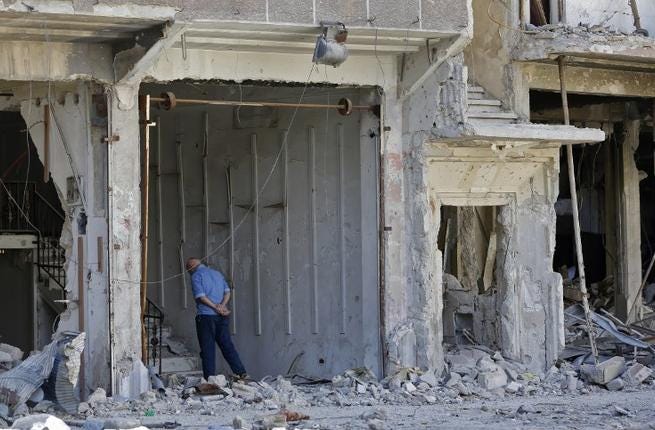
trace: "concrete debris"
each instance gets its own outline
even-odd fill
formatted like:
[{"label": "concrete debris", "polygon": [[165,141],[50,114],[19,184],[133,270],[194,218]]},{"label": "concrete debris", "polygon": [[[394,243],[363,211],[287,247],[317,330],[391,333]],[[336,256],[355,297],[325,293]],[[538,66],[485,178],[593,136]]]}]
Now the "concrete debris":
[{"label": "concrete debris", "polygon": [[602,362],[597,365],[593,364],[583,364],[581,367],[581,374],[589,381],[600,385],[604,385],[608,383],[623,374],[626,369],[625,366],[625,359],[622,357],[613,357],[603,362]]},{"label": "concrete debris", "polygon": [[621,390],[625,387],[625,383],[621,377],[617,377],[617,378],[611,381],[606,384],[606,388],[610,391],[617,391]]},{"label": "concrete debris", "polygon": [[642,383],[653,374],[653,370],[639,363],[634,363],[626,371],[623,376],[626,382],[630,385],[638,385]]},{"label": "concrete debris", "polygon": [[65,422],[55,416],[44,414],[40,414],[38,415],[33,415],[17,419],[13,424],[11,428],[13,429],[30,430],[41,430],[45,429],[50,430],[69,430],[70,428]]},{"label": "concrete debris", "polygon": [[24,353],[21,349],[11,345],[4,343],[0,343],[0,352],[7,354],[11,357],[11,361],[19,361],[23,359]]}]

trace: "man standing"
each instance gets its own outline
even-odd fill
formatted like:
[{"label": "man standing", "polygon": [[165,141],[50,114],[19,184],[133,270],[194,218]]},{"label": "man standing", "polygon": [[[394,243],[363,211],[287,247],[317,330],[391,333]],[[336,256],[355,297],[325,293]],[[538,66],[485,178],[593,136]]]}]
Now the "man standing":
[{"label": "man standing", "polygon": [[193,295],[196,302],[197,313],[196,318],[196,326],[201,354],[203,373],[205,379],[216,374],[215,345],[218,344],[223,356],[234,374],[241,378],[247,377],[246,371],[232,342],[229,330],[229,316],[230,312],[227,306],[230,299],[230,290],[222,274],[206,266],[197,258],[189,258],[186,263],[186,269],[191,275]]}]

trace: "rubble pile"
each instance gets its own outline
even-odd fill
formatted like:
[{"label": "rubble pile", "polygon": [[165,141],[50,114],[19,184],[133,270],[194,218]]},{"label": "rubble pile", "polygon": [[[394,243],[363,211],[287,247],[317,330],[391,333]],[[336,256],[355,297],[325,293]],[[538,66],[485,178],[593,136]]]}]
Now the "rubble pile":
[{"label": "rubble pile", "polygon": [[566,37],[599,42],[614,39],[618,41],[637,44],[644,46],[653,46],[653,40],[637,32],[630,33],[619,31],[611,26],[603,25],[590,25],[586,24],[572,25],[558,23],[538,26],[531,24],[526,24],[526,33],[534,35],[539,38],[553,39]]}]

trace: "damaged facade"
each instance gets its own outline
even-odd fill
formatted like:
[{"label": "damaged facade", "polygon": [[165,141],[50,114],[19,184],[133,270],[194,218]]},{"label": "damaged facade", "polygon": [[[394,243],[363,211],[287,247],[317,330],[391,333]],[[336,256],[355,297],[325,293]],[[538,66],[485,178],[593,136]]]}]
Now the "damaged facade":
[{"label": "damaged facade", "polygon": [[[18,201],[43,198],[57,223],[45,234],[46,226],[8,224],[1,237],[2,265],[30,269],[24,300],[25,351],[48,345],[53,330],[87,332],[81,372],[83,397],[100,386],[117,396],[132,397],[149,387],[144,364],[159,366],[162,373],[197,372],[199,364],[193,320],[193,300],[183,262],[190,256],[201,257],[225,274],[234,289],[232,334],[244,361],[254,377],[291,373],[328,377],[353,367],[367,367],[380,377],[406,367],[442,369],[448,344],[482,344],[539,372],[553,365],[564,346],[564,293],[570,267],[576,266],[562,145],[575,145],[585,257],[605,261],[596,268],[589,262],[590,283],[613,277],[615,314],[624,321],[636,321],[641,313],[642,265],[653,253],[640,243],[650,230],[646,202],[653,173],[652,153],[653,41],[617,17],[613,30],[597,28],[608,10],[579,7],[588,1],[567,0],[561,14],[550,10],[547,22],[529,12],[536,2],[443,0],[402,3],[382,0],[341,2],[271,1],[199,2],[192,7],[176,1],[58,1],[0,2],[0,125],[8,138],[2,141],[3,194],[2,221],[29,218]],[[336,68],[311,63],[320,21],[338,21],[347,27],[349,58]],[[566,85],[571,94],[571,126],[563,125],[557,59],[564,56],[567,63]],[[173,95],[179,102],[172,110],[155,101]],[[348,116],[336,109],[347,98],[355,107]],[[644,8],[641,22],[649,30],[654,12]],[[33,156],[30,170],[24,162],[24,149]],[[51,265],[66,273],[56,282]],[[234,105],[208,104],[203,101],[233,101]],[[39,251],[48,244],[49,263]],[[593,175],[603,163],[603,180]],[[260,106],[258,101],[292,106]],[[309,109],[307,103],[334,107]]]}]

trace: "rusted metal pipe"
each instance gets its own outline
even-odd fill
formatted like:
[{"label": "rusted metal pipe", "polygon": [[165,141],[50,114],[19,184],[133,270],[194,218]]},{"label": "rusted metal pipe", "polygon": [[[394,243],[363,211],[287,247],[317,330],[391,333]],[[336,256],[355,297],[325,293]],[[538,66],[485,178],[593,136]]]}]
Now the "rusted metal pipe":
[{"label": "rusted metal pipe", "polygon": [[294,103],[269,102],[261,101],[241,101],[219,100],[195,99],[180,99],[175,97],[174,93],[170,92],[166,92],[159,97],[150,96],[150,102],[158,102],[161,109],[171,110],[179,104],[190,104],[205,105],[228,106],[237,107],[241,106],[260,107],[289,108],[323,109],[328,108],[337,109],[343,115],[350,115],[353,110],[377,111],[378,106],[372,105],[353,105],[349,98],[342,98],[336,105],[330,104]]},{"label": "rusted metal pipe", "polygon": [[147,345],[147,335],[144,320],[144,316],[146,312],[147,300],[148,256],[148,234],[149,212],[149,161],[150,139],[149,129],[154,124],[150,122],[150,101],[148,95],[139,96],[140,121],[144,132],[142,153],[141,194],[141,281],[140,290],[141,314],[142,360],[146,363],[149,359]]},{"label": "rusted metal pipe", "polygon": [[50,106],[46,103],[43,110],[44,132],[44,139],[43,164],[44,168],[43,170],[44,174],[43,179],[46,184],[49,180],[50,172],[49,173],[50,167]]},{"label": "rusted metal pipe", "polygon": [[[587,294],[585,271],[581,239],[581,233],[578,208],[577,192],[574,165],[572,144],[566,144],[568,174],[570,189],[574,228],[574,233],[579,276],[579,282],[590,345],[596,364],[598,364],[598,353],[593,333],[593,328]],[[570,125],[570,119],[568,101],[565,79],[566,60],[564,56],[559,56],[558,61],[559,75],[564,121],[565,125]]]}]

